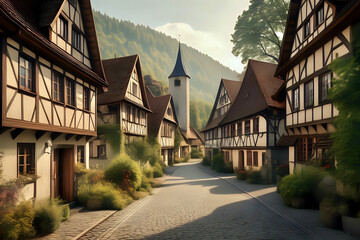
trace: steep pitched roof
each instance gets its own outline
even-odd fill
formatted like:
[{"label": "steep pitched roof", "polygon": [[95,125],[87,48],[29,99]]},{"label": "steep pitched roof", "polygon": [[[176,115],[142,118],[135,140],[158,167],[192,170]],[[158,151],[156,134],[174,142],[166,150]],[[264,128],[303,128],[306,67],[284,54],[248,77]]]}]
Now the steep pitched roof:
[{"label": "steep pitched roof", "polygon": [[308,44],[297,53],[294,57],[290,59],[292,47],[296,32],[297,27],[297,23],[299,11],[301,4],[301,0],[291,0],[290,3],[285,31],[283,37],[280,53],[278,65],[275,74],[277,76],[285,77],[285,73],[287,68],[291,65],[298,62],[306,57],[307,54],[311,54],[315,50],[322,44],[331,39],[337,32],[342,30],[341,28],[352,23],[356,21],[360,18],[359,10],[360,6],[360,1],[356,0],[325,0],[335,9],[335,13],[334,19],[330,24]]},{"label": "steep pitched roof", "polygon": [[[158,135],[161,124],[165,117],[165,114],[170,103],[171,105],[172,103],[172,98],[171,94],[166,95],[162,96],[154,96],[151,91],[147,86],[146,88],[146,92],[148,99],[152,112],[148,117],[148,132],[150,136],[154,136],[155,137]],[[177,122],[171,121],[175,124],[177,124]],[[166,120],[170,121],[169,119]],[[175,117],[176,119],[176,114]]]},{"label": "steep pitched roof", "polygon": [[231,100],[231,105],[235,100],[237,95],[240,89],[242,82],[238,81],[231,80],[221,79],[217,94],[212,110],[210,114],[209,119],[205,127],[202,131],[202,132],[216,127],[220,124],[223,119],[225,118],[226,114],[225,114],[214,119],[213,120],[214,113],[215,113],[218,100],[222,86],[224,86],[224,87],[229,95]]},{"label": "steep pitched roof", "polygon": [[67,69],[80,72],[82,78],[90,80],[101,86],[108,86],[100,58],[100,54],[97,39],[90,0],[79,0],[83,16],[83,20],[88,43],[92,69],[81,63],[49,40],[49,33],[48,29],[44,28],[44,22],[49,22],[52,17],[55,17],[60,10],[64,0],[59,1],[51,0],[2,0],[0,3],[0,24],[4,30],[14,31],[19,30],[12,37],[15,39],[21,39],[30,43],[41,54],[50,60],[57,62],[58,65],[67,67]]},{"label": "steep pitched roof", "polygon": [[[142,74],[140,60],[139,55],[134,55],[130,56],[103,60],[103,64],[104,68],[109,84],[108,91],[103,93],[99,94],[98,99],[98,104],[101,105],[109,104],[113,103],[117,103],[123,100],[130,101],[125,98],[127,88],[134,68],[136,68],[139,76],[139,80],[142,97],[145,109],[150,111],[150,109],[146,93],[144,80]],[[134,103],[132,104],[139,105]]]},{"label": "steep pitched roof", "polygon": [[174,69],[173,70],[169,77],[169,78],[172,77],[181,76],[185,76],[189,78],[191,77],[187,74],[187,72],[185,66],[183,64],[181,54],[181,46],[179,41],[179,47],[178,51],[177,58]]},{"label": "steep pitched roof", "polygon": [[190,144],[189,140],[190,141],[192,142],[196,140],[200,141],[201,144],[204,144],[204,138],[202,136],[195,128],[191,127],[190,127],[188,131],[182,130],[180,128],[180,132],[186,143]]},{"label": "steep pitched roof", "polygon": [[253,115],[270,107],[281,109],[285,109],[285,101],[279,102],[272,98],[284,81],[273,76],[277,65],[275,64],[253,60],[249,60],[247,69],[239,92],[236,98],[226,116],[220,124],[224,124]]}]

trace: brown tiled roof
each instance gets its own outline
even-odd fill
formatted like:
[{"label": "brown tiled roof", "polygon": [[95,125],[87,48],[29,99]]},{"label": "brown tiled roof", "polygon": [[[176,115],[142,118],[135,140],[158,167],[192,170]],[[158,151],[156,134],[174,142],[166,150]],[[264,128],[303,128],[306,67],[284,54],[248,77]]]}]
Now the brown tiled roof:
[{"label": "brown tiled roof", "polygon": [[150,109],[145,88],[144,80],[143,79],[141,69],[140,59],[138,55],[133,55],[131,56],[123,57],[111,59],[103,60],[103,64],[104,68],[109,84],[108,91],[103,93],[99,94],[98,99],[98,104],[101,105],[109,104],[113,103],[117,103],[123,100],[130,100],[125,99],[126,91],[133,71],[136,66],[139,77],[139,80],[142,97],[145,109]]},{"label": "brown tiled roof", "polygon": [[107,86],[107,82],[103,71],[97,39],[90,0],[79,0],[83,16],[84,24],[88,42],[89,51],[91,58],[92,70],[80,62],[49,40],[48,28],[42,29],[40,24],[40,18],[49,19],[55,12],[60,10],[59,6],[60,2],[51,0],[51,3],[45,0],[2,0],[0,3],[0,26],[6,31],[17,32],[12,36],[15,40],[19,40],[25,41],[38,51],[38,53],[49,60],[56,62],[61,67],[65,67],[69,70],[76,71],[81,74],[81,78],[89,80],[101,86]]},{"label": "brown tiled roof", "polygon": [[223,79],[220,80],[223,82],[224,86],[228,93],[230,97],[232,102],[234,101],[240,89],[241,85],[242,82],[238,81]]},{"label": "brown tiled roof", "polygon": [[285,109],[285,102],[278,102],[272,98],[284,81],[273,76],[276,68],[276,64],[269,63],[253,60],[249,60],[247,69],[245,73],[243,83],[237,96],[226,116],[221,123],[222,124],[230,122],[253,115],[270,107],[281,109]]},{"label": "brown tiled roof", "polygon": [[[152,113],[148,115],[148,131],[149,135],[155,137],[158,135],[161,124],[161,123],[164,119],[167,108],[170,102],[171,105],[171,100],[172,98],[170,94],[162,96],[154,96],[151,91],[147,86],[146,88],[146,92],[148,99],[152,112]],[[178,124],[176,122],[170,121],[176,124]]]},{"label": "brown tiled roof", "polygon": [[213,119],[214,114],[216,110],[217,101],[220,94],[221,87],[224,86],[229,95],[231,100],[231,105],[235,100],[237,95],[240,89],[242,82],[238,81],[222,79],[221,80],[216,98],[214,102],[213,108],[210,114],[208,123],[207,123],[205,128],[201,132],[217,127],[219,123],[223,120],[226,115],[226,114]]},{"label": "brown tiled roof", "polygon": [[38,15],[39,19],[38,22],[40,27],[48,26],[53,22],[61,7],[65,1],[63,0],[40,0],[41,2],[39,9],[39,13]]},{"label": "brown tiled roof", "polygon": [[198,143],[204,144],[204,140],[203,136],[195,129],[196,128],[190,127],[188,131],[185,131],[180,129],[180,132],[182,136],[185,141],[185,142],[189,144],[194,143],[195,140],[197,140],[200,142]]}]

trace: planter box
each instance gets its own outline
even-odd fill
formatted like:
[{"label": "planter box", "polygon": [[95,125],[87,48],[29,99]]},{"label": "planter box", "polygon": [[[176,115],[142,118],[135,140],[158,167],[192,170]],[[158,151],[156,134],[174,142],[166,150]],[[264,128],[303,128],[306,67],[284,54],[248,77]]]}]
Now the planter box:
[{"label": "planter box", "polygon": [[291,206],[294,208],[301,208],[299,209],[305,208],[306,204],[306,199],[304,198],[292,198],[291,201]]},{"label": "planter box", "polygon": [[348,216],[342,216],[342,220],[343,230],[347,233],[356,238],[360,238],[360,218],[346,217]]},{"label": "planter box", "polygon": [[102,203],[103,203],[102,199],[96,198],[91,198],[87,200],[86,208],[90,210],[98,210],[102,209]]},{"label": "planter box", "polygon": [[325,207],[320,204],[319,213],[320,222],[325,226],[331,228],[341,228],[341,217],[337,212],[332,209],[328,207]]}]

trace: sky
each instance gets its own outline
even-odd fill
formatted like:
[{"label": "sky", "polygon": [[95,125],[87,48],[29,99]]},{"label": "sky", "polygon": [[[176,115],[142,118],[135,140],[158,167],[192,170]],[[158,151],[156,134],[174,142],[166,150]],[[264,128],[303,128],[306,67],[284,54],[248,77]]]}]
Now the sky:
[{"label": "sky", "polygon": [[241,57],[236,57],[231,53],[232,47],[231,38],[237,18],[249,5],[249,0],[92,0],[92,4],[93,8],[112,17],[124,20],[128,20],[137,24],[148,26],[169,36],[179,39],[179,34],[182,42],[208,55],[234,70],[241,72],[244,66],[241,62]]}]

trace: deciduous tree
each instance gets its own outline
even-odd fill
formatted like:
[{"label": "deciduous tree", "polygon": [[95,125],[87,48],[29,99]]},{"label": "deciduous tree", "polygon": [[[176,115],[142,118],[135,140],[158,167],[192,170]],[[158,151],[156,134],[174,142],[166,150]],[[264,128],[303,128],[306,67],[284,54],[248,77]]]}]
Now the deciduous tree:
[{"label": "deciduous tree", "polygon": [[281,39],[286,26],[287,14],[289,6],[289,0],[250,0],[250,4],[249,9],[245,11],[238,17],[231,40],[233,44],[232,53],[236,56],[240,55],[242,59],[242,63],[246,63],[249,58],[255,58],[274,62],[278,62],[278,58],[281,46]]}]

